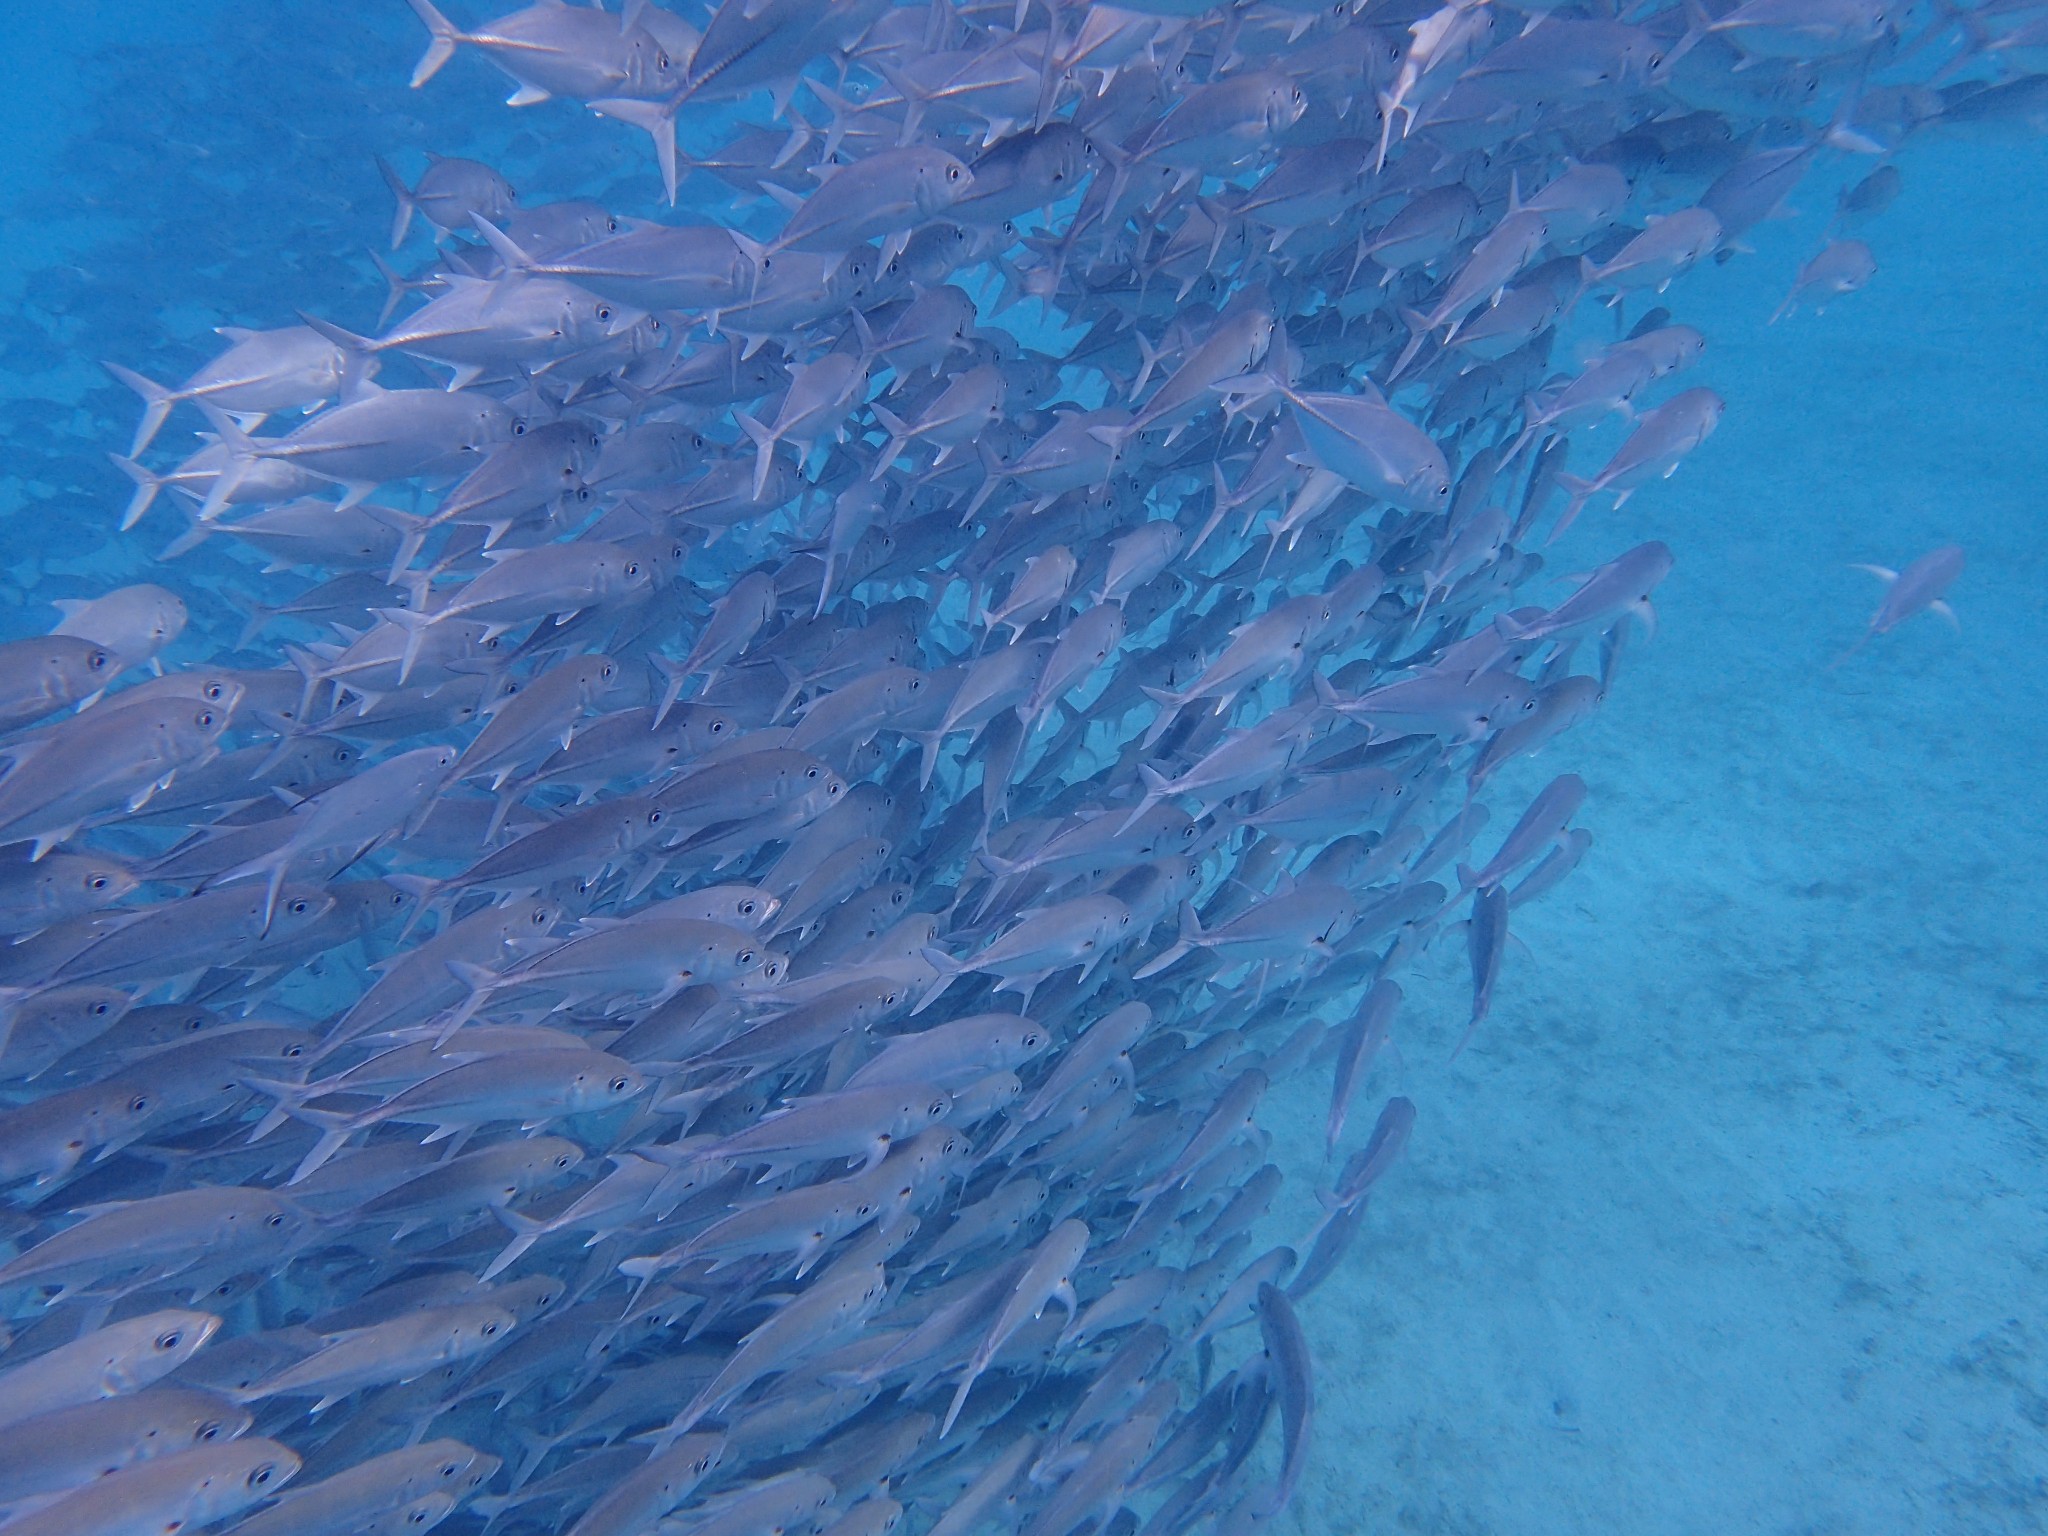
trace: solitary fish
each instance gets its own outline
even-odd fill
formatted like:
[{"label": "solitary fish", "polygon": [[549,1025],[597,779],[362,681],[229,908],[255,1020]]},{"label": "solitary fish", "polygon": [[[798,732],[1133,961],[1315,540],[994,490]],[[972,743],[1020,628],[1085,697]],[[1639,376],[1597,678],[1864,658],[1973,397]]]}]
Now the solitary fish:
[{"label": "solitary fish", "polygon": [[1860,564],[1851,567],[1875,576],[1887,585],[1885,597],[1872,617],[1863,636],[1830,665],[1838,667],[1876,638],[1921,612],[1934,612],[1960,631],[1959,622],[1944,595],[1964,570],[1965,556],[1960,546],[1948,545],[1933,549],[1898,572],[1878,565]]}]

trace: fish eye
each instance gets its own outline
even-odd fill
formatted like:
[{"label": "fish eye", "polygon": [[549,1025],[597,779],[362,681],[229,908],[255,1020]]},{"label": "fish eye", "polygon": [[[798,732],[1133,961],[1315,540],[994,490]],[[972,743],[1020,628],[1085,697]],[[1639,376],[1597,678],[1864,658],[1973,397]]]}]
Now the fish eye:
[{"label": "fish eye", "polygon": [[106,652],[101,650],[96,650],[90,654],[87,660],[88,669],[94,671],[103,670],[110,662],[110,658]]},{"label": "fish eye", "polygon": [[95,1017],[103,1017],[111,1011],[111,1005],[104,1001],[100,1001],[93,1006],[92,1011]]},{"label": "fish eye", "polygon": [[622,1075],[612,1079],[609,1085],[611,1091],[615,1093],[625,1093],[631,1086],[630,1079]]},{"label": "fish eye", "polygon": [[96,891],[105,889],[109,883],[107,877],[103,875],[97,875],[89,878],[88,883],[89,888]]},{"label": "fish eye", "polygon": [[928,1109],[928,1114],[933,1118],[938,1118],[944,1115],[949,1107],[949,1101],[944,1099],[933,1099]]},{"label": "fish eye", "polygon": [[308,903],[303,899],[299,899],[292,902],[288,909],[295,915],[303,915],[308,909]]},{"label": "fish eye", "polygon": [[738,907],[739,913],[744,916],[751,916],[756,910],[758,905],[752,898],[741,900]]},{"label": "fish eye", "polygon": [[208,710],[203,710],[196,717],[196,723],[203,729],[210,729],[216,722],[215,712]]},{"label": "fish eye", "polygon": [[568,1153],[557,1155],[553,1165],[559,1169],[566,1169],[572,1165],[572,1160]]},{"label": "fish eye", "polygon": [[487,1338],[494,1337],[498,1330],[498,1324],[493,1321],[484,1323],[480,1330],[483,1337]]},{"label": "fish eye", "polygon": [[737,956],[737,963],[744,965],[750,965],[756,957],[751,949],[742,949]]},{"label": "fish eye", "polygon": [[173,1350],[179,1347],[182,1340],[182,1334],[175,1329],[158,1336],[155,1342],[155,1347],[161,1350]]},{"label": "fish eye", "polygon": [[285,1223],[285,1219],[282,1213],[274,1213],[267,1218],[266,1225],[273,1229],[281,1228]]},{"label": "fish eye", "polygon": [[138,1114],[145,1113],[151,1106],[151,1101],[146,1094],[138,1094],[129,1101],[128,1109],[131,1114]]},{"label": "fish eye", "polygon": [[612,311],[610,306],[601,304],[596,309],[596,318],[602,321],[609,321],[612,315]]},{"label": "fish eye", "polygon": [[772,981],[778,979],[784,970],[784,963],[780,960],[772,960],[763,967],[763,974],[767,979]]},{"label": "fish eye", "polygon": [[818,777],[819,770],[815,767],[810,767],[805,770],[806,777],[810,779],[814,779]]},{"label": "fish eye", "polygon": [[624,570],[627,576],[636,576],[640,571],[640,564],[636,561],[628,563]]},{"label": "fish eye", "polygon": [[527,424],[523,421],[515,421],[512,426],[512,435],[517,436],[524,436],[527,431]]},{"label": "fish eye", "polygon": [[262,1488],[270,1482],[275,1472],[275,1465],[271,1463],[263,1463],[249,1473],[245,1483],[252,1488]]},{"label": "fish eye", "polygon": [[948,179],[952,181],[958,181],[960,177],[961,172],[959,167],[955,166],[948,169]]},{"label": "fish eye", "polygon": [[225,1427],[220,1421],[209,1421],[200,1425],[195,1435],[196,1439],[202,1441],[211,1441],[217,1438]]},{"label": "fish eye", "polygon": [[202,697],[210,701],[216,702],[225,695],[225,687],[217,681],[207,684],[202,691]]}]

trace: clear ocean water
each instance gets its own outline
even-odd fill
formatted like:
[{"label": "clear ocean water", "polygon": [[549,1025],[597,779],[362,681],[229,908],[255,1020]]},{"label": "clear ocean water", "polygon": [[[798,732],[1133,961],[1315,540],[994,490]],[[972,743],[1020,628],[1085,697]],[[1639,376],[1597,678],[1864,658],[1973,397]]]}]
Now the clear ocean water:
[{"label": "clear ocean water", "polygon": [[[1825,312],[1765,322],[1822,233],[1838,183],[1822,172],[1726,266],[1693,273],[1673,307],[1713,339],[1700,375],[1729,401],[1724,425],[1675,478],[1581,521],[1554,570],[1655,537],[1678,553],[1654,642],[1632,650],[1607,707],[1514,779],[1523,796],[1568,767],[1587,779],[1594,850],[1570,885],[1519,923],[1484,1045],[1446,1064],[1456,1024],[1376,1065],[1372,1092],[1409,1095],[1425,1113],[1404,1170],[1374,1200],[1355,1261],[1302,1309],[1322,1367],[1317,1463],[1291,1517],[1308,1533],[1986,1533],[2048,1530],[2048,1038],[2048,793],[2048,531],[2048,139],[2013,130],[1915,139],[1901,155],[1905,192],[1868,230],[1879,275]],[[520,187],[655,202],[645,142],[566,105],[512,115],[483,69],[452,68],[430,93],[404,88],[420,39],[402,4],[65,2],[11,7],[0,41],[0,444],[0,619],[9,638],[48,627],[48,602],[150,574],[164,527],[108,537],[129,486],[106,460],[133,428],[134,402],[98,370],[104,356],[177,377],[215,324],[275,324],[353,294],[351,323],[369,325],[383,288],[364,256],[390,219],[374,154],[416,169],[426,148],[500,163]],[[1921,616],[1833,669],[1880,595],[1854,561],[1896,566],[1949,541],[1970,556],[1953,596],[1961,633]],[[1460,947],[1445,945],[1414,977],[1411,1006],[1458,1022],[1469,983]],[[1280,1143],[1313,1157],[1319,1104]]]}]

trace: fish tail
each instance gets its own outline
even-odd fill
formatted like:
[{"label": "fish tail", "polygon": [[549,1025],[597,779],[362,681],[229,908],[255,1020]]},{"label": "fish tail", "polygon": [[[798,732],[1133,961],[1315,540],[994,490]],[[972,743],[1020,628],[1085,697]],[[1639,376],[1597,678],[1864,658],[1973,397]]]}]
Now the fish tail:
[{"label": "fish tail", "polygon": [[302,1182],[321,1167],[336,1154],[360,1125],[354,1116],[314,1109],[303,1103],[280,1104],[289,1117],[317,1126],[321,1131],[320,1137],[286,1182],[292,1185]]},{"label": "fish tail", "polygon": [[944,732],[936,730],[929,732],[912,734],[912,738],[918,742],[920,749],[919,786],[922,790],[928,787],[944,740]]},{"label": "fish tail", "polygon": [[199,512],[201,522],[215,521],[258,457],[256,445],[231,416],[217,407],[201,402],[201,408],[229,455],[228,461],[216,475]]},{"label": "fish tail", "polygon": [[932,947],[926,947],[923,952],[926,959],[938,971],[938,976],[911,1011],[912,1016],[922,1012],[939,998],[950,986],[964,968],[961,963],[945,952]]},{"label": "fish tail", "polygon": [[414,70],[410,82],[413,88],[420,88],[437,73],[453,56],[463,36],[429,0],[409,0],[411,8],[431,33],[430,42]]},{"label": "fish tail", "polygon": [[375,369],[378,343],[332,323],[302,312],[299,317],[303,324],[337,347],[343,355],[344,363],[339,392],[343,399],[352,398]]},{"label": "fish tail", "polygon": [[547,1230],[546,1225],[507,1207],[494,1207],[496,1215],[515,1233],[509,1243],[482,1273],[481,1280],[489,1282],[518,1259]]},{"label": "fish tail", "polygon": [[130,450],[130,457],[139,456],[152,442],[179,396],[173,391],[113,362],[104,362],[103,366],[110,375],[137,393],[144,402],[144,413]]},{"label": "fish tail", "polygon": [[943,1439],[956,1422],[965,1404],[968,1395],[980,1372],[978,1359],[976,1364],[970,1366],[957,1386],[941,1428],[939,1438]]},{"label": "fish tail", "polygon": [[588,107],[597,113],[642,129],[652,138],[669,205],[675,204],[679,180],[679,161],[675,128],[677,111],[688,92],[688,87],[665,101],[612,98],[589,102]]},{"label": "fish tail", "polygon": [[119,526],[121,531],[127,531],[136,525],[146,513],[165,483],[164,478],[141,465],[131,456],[109,454],[111,461],[134,481],[137,488],[122,516]]},{"label": "fish tail", "polygon": [[436,1038],[436,1048],[442,1046],[466,1024],[503,980],[498,974],[486,967],[457,960],[447,961],[447,969],[469,990],[465,1000],[441,1027]]},{"label": "fish tail", "polygon": [[876,402],[870,405],[871,410],[889,433],[890,438],[871,475],[870,480],[879,480],[908,445],[912,432],[904,421]]},{"label": "fish tail", "polygon": [[[380,174],[396,200],[390,247],[394,251],[400,248],[408,232],[416,207],[413,193],[396,171],[382,156],[376,156],[375,162]],[[390,282],[390,274],[382,260],[373,254],[373,258]],[[392,302],[395,306],[398,295],[395,291]]]},{"label": "fish tail", "polygon": [[398,682],[401,687],[406,683],[417,660],[421,645],[428,630],[434,622],[434,616],[413,609],[377,608],[370,610],[377,616],[397,624],[406,630],[407,638],[401,661]]},{"label": "fish tail", "polygon": [[746,412],[736,409],[733,413],[737,423],[757,447],[757,456],[753,485],[753,496],[757,500],[764,494],[771,469],[776,440],[772,431]]},{"label": "fish tail", "polygon": [[444,886],[444,881],[408,873],[394,873],[384,877],[388,883],[395,886],[413,898],[414,906],[399,935],[400,942],[406,938],[433,907]]},{"label": "fish tail", "polygon": [[1142,747],[1149,748],[1164,736],[1188,701],[1184,695],[1146,685],[1142,691],[1160,705],[1160,712],[1148,729],[1141,743]]},{"label": "fish tail", "polygon": [[414,291],[414,284],[381,255],[373,250],[368,253],[370,260],[386,283],[387,295],[378,320],[379,329],[386,326],[408,293]]},{"label": "fish tail", "polygon": [[690,674],[687,664],[676,662],[658,653],[650,653],[648,659],[655,669],[664,678],[664,688],[650,728],[658,730],[679,699]]},{"label": "fish tail", "polygon": [[1558,485],[1566,491],[1570,498],[1547,542],[1556,542],[1577,518],[1596,488],[1596,483],[1562,472],[1557,478]]}]

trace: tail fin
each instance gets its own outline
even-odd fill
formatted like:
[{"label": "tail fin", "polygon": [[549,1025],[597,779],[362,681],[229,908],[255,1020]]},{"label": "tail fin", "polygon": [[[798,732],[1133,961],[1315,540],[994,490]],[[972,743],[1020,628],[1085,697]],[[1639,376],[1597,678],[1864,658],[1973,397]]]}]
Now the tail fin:
[{"label": "tail fin", "polygon": [[942,995],[965,968],[949,954],[933,947],[925,947],[924,956],[938,972],[938,976],[911,1011],[913,1016],[924,1011]]},{"label": "tail fin", "polygon": [[1134,980],[1142,980],[1165,970],[1193,950],[1203,937],[1203,932],[1197,915],[1191,903],[1183,900],[1180,907],[1180,931],[1178,939],[1157,957],[1132,973]]},{"label": "tail fin", "polygon": [[378,169],[396,201],[390,248],[395,251],[401,247],[408,232],[416,207],[413,192],[389,163],[379,155],[374,159]]},{"label": "tail fin", "polygon": [[1140,745],[1148,749],[1166,734],[1189,701],[1186,696],[1145,685],[1142,690],[1160,706],[1160,713],[1148,728]]},{"label": "tail fin", "polygon": [[772,466],[772,459],[776,441],[772,432],[748,413],[735,409],[733,413],[736,421],[757,446],[757,460],[753,484],[753,496],[758,501],[764,494]]},{"label": "tail fin", "polygon": [[547,1224],[533,1219],[507,1207],[495,1205],[494,1212],[515,1234],[509,1243],[482,1273],[481,1279],[488,1283],[513,1263],[547,1230]]},{"label": "tail fin", "polygon": [[266,1138],[292,1116],[292,1111],[307,1097],[318,1096],[308,1094],[304,1085],[286,1081],[265,1079],[251,1075],[242,1079],[243,1085],[273,1098],[272,1108],[261,1117],[246,1139],[250,1145]]},{"label": "tail fin", "polygon": [[658,730],[668,714],[680,698],[682,690],[690,675],[684,664],[670,659],[657,652],[650,652],[648,660],[665,680],[662,696],[657,705],[651,728]]},{"label": "tail fin", "polygon": [[165,483],[164,477],[158,475],[136,462],[132,457],[110,454],[111,461],[135,482],[137,489],[124,512],[119,525],[120,531],[127,531],[136,525],[147,512]]},{"label": "tail fin", "polygon": [[409,84],[415,89],[426,83],[452,58],[458,43],[463,40],[462,35],[428,0],[409,0],[413,10],[430,31],[431,40],[414,71]]},{"label": "tail fin", "polygon": [[1136,806],[1119,829],[1119,834],[1127,830],[1171,791],[1169,780],[1148,764],[1140,763],[1136,771],[1147,787]]},{"label": "tail fin", "polygon": [[338,386],[340,399],[352,399],[366,379],[375,371],[380,344],[370,338],[359,335],[332,323],[301,312],[299,319],[309,328],[341,350],[344,359],[343,374]]},{"label": "tail fin", "polygon": [[218,517],[258,456],[256,445],[233,418],[218,408],[202,402],[201,409],[229,455],[227,462],[217,474],[200,509],[199,517],[202,522],[211,522]]},{"label": "tail fin", "polygon": [[446,882],[430,877],[401,872],[389,874],[384,877],[388,883],[397,887],[413,898],[414,906],[398,937],[401,943],[406,939],[423,918],[433,910]]},{"label": "tail fin", "polygon": [[929,785],[946,733],[938,729],[926,732],[908,733],[920,746],[920,765],[919,786],[921,791]]},{"label": "tail fin", "polygon": [[378,325],[380,329],[386,327],[408,293],[415,291],[415,285],[380,254],[372,250],[367,254],[387,286],[387,295],[379,316]]},{"label": "tail fin", "polygon": [[287,1184],[301,1183],[335,1155],[360,1124],[356,1116],[314,1109],[302,1103],[281,1104],[290,1117],[317,1126],[322,1132],[319,1140],[294,1171]]},{"label": "tail fin", "polygon": [[447,964],[449,971],[470,990],[464,1002],[441,1028],[436,1040],[437,1048],[444,1044],[466,1024],[492,992],[502,984],[502,976],[486,967],[452,959]]},{"label": "tail fin", "polygon": [[494,224],[480,214],[472,214],[471,221],[509,271],[521,274],[531,273],[536,267],[533,257]]},{"label": "tail fin", "polygon": [[1546,542],[1555,542],[1574,522],[1596,489],[1595,483],[1567,473],[1560,473],[1557,478],[1557,484],[1569,494],[1570,499]]},{"label": "tail fin", "polygon": [[397,685],[404,686],[417,660],[420,648],[427,631],[435,621],[434,616],[413,609],[377,608],[370,611],[377,616],[399,625],[407,631],[407,640],[402,657]]},{"label": "tail fin", "polygon": [[[643,129],[652,137],[669,205],[675,204],[679,179],[675,127],[677,110],[684,96],[680,93],[664,101],[611,98],[587,102],[589,110]],[[414,0],[416,7],[425,0]]]},{"label": "tail fin", "polygon": [[151,444],[178,398],[176,393],[118,364],[108,361],[102,367],[119,382],[134,390],[143,400],[145,409],[130,450],[130,458],[138,456]]},{"label": "tail fin", "polygon": [[890,434],[890,438],[870,477],[871,481],[881,479],[897,457],[906,448],[913,433],[911,428],[901,419],[876,402],[870,404],[870,409]]}]

